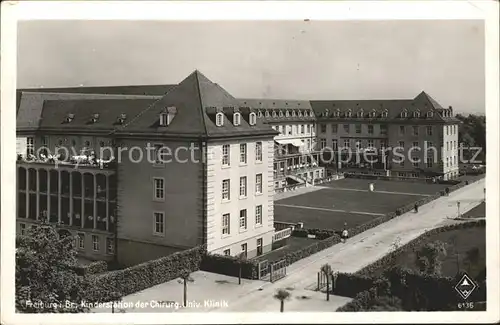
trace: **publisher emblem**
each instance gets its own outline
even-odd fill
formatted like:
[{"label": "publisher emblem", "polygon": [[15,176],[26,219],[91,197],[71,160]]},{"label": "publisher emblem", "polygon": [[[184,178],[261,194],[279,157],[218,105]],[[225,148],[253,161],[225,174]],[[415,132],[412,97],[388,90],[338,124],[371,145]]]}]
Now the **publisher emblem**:
[{"label": "publisher emblem", "polygon": [[464,274],[460,281],[459,281],[455,287],[455,289],[460,295],[464,300],[468,298],[477,287],[477,286],[471,278],[466,274]]}]

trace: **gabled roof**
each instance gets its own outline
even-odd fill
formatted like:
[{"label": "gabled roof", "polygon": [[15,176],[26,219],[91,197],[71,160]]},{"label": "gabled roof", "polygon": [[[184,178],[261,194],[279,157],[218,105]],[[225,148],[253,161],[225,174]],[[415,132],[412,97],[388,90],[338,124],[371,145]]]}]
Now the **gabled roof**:
[{"label": "gabled roof", "polygon": [[340,110],[341,114],[351,110],[353,118],[355,117],[357,112],[362,109],[364,114],[369,114],[373,109],[379,114],[387,110],[388,119],[394,118],[398,116],[403,108],[412,109],[411,100],[322,100],[320,101],[311,101],[311,105],[317,116],[320,118],[327,108],[331,114],[337,110]]},{"label": "gabled roof", "polygon": [[423,91],[413,99],[415,100],[413,101],[418,102],[429,103],[433,109],[442,109],[443,107],[435,100],[424,91]]}]

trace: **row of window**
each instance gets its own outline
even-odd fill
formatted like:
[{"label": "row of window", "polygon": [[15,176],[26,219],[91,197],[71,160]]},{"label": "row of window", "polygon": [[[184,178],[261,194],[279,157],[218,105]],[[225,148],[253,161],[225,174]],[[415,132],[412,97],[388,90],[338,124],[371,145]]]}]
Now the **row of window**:
[{"label": "row of window", "polygon": [[[364,148],[363,146],[364,142],[363,140],[355,140],[355,148],[358,149]],[[370,139],[366,140],[367,145],[366,148],[375,148],[374,141],[373,139]],[[320,148],[324,150],[327,146],[326,139],[322,138],[321,140],[320,138]],[[332,140],[332,145],[331,149],[336,150],[338,150],[338,142],[337,138]],[[344,148],[351,148],[351,139],[344,139]],[[387,141],[385,140],[380,140],[380,149],[387,148]]]},{"label": "row of window", "polygon": [[293,124],[295,125],[284,125],[272,126],[272,128],[280,132],[280,134],[287,135],[307,135],[313,133],[314,129],[312,124],[298,125]]},{"label": "row of window", "polygon": [[[261,238],[257,238],[256,240],[257,254],[255,255],[259,256],[262,255],[263,251],[263,239]],[[246,257],[248,253],[248,247],[247,243],[243,243],[242,245],[241,243],[241,254]],[[223,254],[226,256],[231,256],[231,250],[229,249],[227,249],[223,251]]]},{"label": "row of window", "polygon": [[267,110],[263,111],[259,110],[256,115],[260,118],[264,117],[262,116],[275,118],[278,117],[314,117],[314,112],[311,110],[285,110],[283,113],[283,110]]},{"label": "row of window", "polygon": [[[220,126],[219,127],[224,125],[224,113],[220,112],[219,111],[216,115],[216,126]],[[238,112],[233,114],[233,126],[237,126],[241,125],[241,113],[238,113]],[[249,124],[252,126],[256,124],[256,114],[252,112],[249,115]]]},{"label": "row of window", "polygon": [[[230,228],[231,230],[231,217],[230,213],[222,214],[222,220],[221,229],[222,235],[230,235],[231,233]],[[248,229],[248,214],[247,209],[242,209],[239,213],[239,227],[240,231]],[[263,221],[263,206],[258,204],[255,208],[255,226],[261,226]]]},{"label": "row of window", "polygon": [[[454,157],[447,157],[445,161],[445,167],[447,168],[455,166],[457,166],[457,156],[452,156]],[[434,165],[434,158],[432,157],[427,157],[425,162],[425,166],[428,168],[432,168]],[[411,162],[412,166],[416,168],[420,167],[420,162],[418,157],[413,157]],[[406,161],[402,160],[398,163],[397,163],[400,167],[404,167],[405,166],[405,162]]]},{"label": "row of window", "polygon": [[[230,144],[226,144],[222,146],[222,166],[230,166],[231,162],[231,149],[230,151],[231,146]],[[247,144],[243,143],[239,145],[239,160],[240,164],[246,164],[248,160]],[[255,162],[262,162],[263,157],[262,142],[255,142]]]},{"label": "row of window", "polygon": [[[354,130],[356,134],[359,134],[363,132],[363,129],[366,129],[368,134],[374,134],[375,132],[374,133],[375,128],[373,124],[366,125],[362,124],[342,124],[344,132],[345,133],[351,133],[351,126],[354,125],[355,130]],[[383,135],[387,135],[387,125],[380,125],[380,134]],[[327,131],[327,124],[319,124],[320,133],[326,133]],[[331,124],[331,133],[335,134],[338,133],[338,124]]]},{"label": "row of window", "polygon": [[[231,184],[230,179],[224,179],[222,182],[222,200],[229,201],[231,197],[230,196],[230,186]],[[241,176],[239,184],[239,198],[246,198],[248,193],[247,188],[247,176]],[[255,177],[255,194],[263,194],[263,174],[257,174]]]},{"label": "row of window", "polygon": [[[80,250],[85,250],[86,233],[77,233],[75,240],[76,247]],[[91,235],[92,241],[92,250],[95,252],[100,252],[101,243],[100,236],[96,235]],[[114,254],[115,248],[114,239],[106,236],[106,253],[111,255]],[[20,234],[25,235],[28,226],[24,223],[20,223]],[[31,228],[36,229],[38,225],[31,225]]]}]

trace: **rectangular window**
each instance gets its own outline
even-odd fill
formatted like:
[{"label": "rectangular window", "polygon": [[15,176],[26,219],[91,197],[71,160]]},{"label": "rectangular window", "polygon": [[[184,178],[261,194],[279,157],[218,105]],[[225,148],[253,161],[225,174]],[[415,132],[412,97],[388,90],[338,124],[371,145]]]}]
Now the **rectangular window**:
[{"label": "rectangular window", "polygon": [[226,256],[230,256],[230,249],[227,249],[223,251],[223,255]]},{"label": "rectangular window", "polygon": [[263,251],[263,240],[262,238],[258,238],[256,241],[257,251],[257,256],[258,256],[262,255]]},{"label": "rectangular window", "polygon": [[386,148],[387,148],[387,142],[385,140],[381,140],[380,143],[380,147],[382,150]]},{"label": "rectangular window", "polygon": [[374,134],[374,126],[372,125],[368,125],[368,134]]},{"label": "rectangular window", "polygon": [[222,146],[222,165],[225,166],[229,166],[230,164],[230,145],[228,144],[226,144]]},{"label": "rectangular window", "polygon": [[83,233],[79,233],[77,234],[78,242],[77,240],[78,244],[78,248],[83,250],[84,248],[85,250],[85,234]]},{"label": "rectangular window", "polygon": [[419,142],[418,141],[414,141],[413,143],[413,147],[416,148],[420,147],[419,146]]},{"label": "rectangular window", "polygon": [[380,134],[383,135],[387,135],[387,125],[380,125]]},{"label": "rectangular window", "polygon": [[164,200],[164,190],[165,192],[164,186],[165,182],[163,178],[155,178],[153,179],[154,183],[154,199],[157,200]]},{"label": "rectangular window", "polygon": [[412,163],[413,167],[417,168],[418,166],[419,168],[419,158],[417,157],[413,157],[412,159]]},{"label": "rectangular window", "polygon": [[256,185],[255,183],[256,189],[255,187],[256,194],[261,194],[263,189],[262,184],[262,174],[257,174],[256,177]]},{"label": "rectangular window", "polygon": [[247,245],[246,243],[245,243],[241,245],[241,249],[243,256],[245,256],[246,258],[247,254],[247,250],[248,252]]},{"label": "rectangular window", "polygon": [[427,145],[427,148],[428,150],[433,147],[433,142],[429,141],[426,141]]},{"label": "rectangular window", "polygon": [[446,126],[445,125],[446,135],[449,135],[449,128],[450,127]]},{"label": "rectangular window", "polygon": [[326,139],[320,139],[320,148],[323,149],[326,147]]},{"label": "rectangular window", "polygon": [[22,223],[20,223],[20,234],[23,235],[25,234],[26,228],[26,224]]},{"label": "rectangular window", "polygon": [[399,133],[400,135],[404,135],[405,133],[405,126],[399,126]]},{"label": "rectangular window", "polygon": [[247,163],[247,145],[245,144],[240,144],[240,163],[245,164]]},{"label": "rectangular window", "polygon": [[296,125],[292,125],[291,128],[291,132],[292,134],[296,134]]},{"label": "rectangular window", "polygon": [[399,144],[399,148],[400,146],[403,150],[405,145],[404,141],[399,141],[398,146]]},{"label": "rectangular window", "polygon": [[368,146],[366,147],[370,148],[374,148],[374,140],[372,139],[370,139],[366,142],[368,142]]},{"label": "rectangular window", "polygon": [[154,212],[153,215],[154,221],[154,225],[153,234],[158,235],[164,235],[165,229],[164,230],[165,225],[164,220],[164,213],[162,212]]},{"label": "rectangular window", "polygon": [[359,134],[361,133],[362,129],[362,125],[360,124],[356,124],[355,127],[356,133]]},{"label": "rectangular window", "polygon": [[100,247],[99,246],[99,236],[96,235],[92,235],[92,243],[93,251],[99,251]]},{"label": "rectangular window", "polygon": [[257,205],[255,211],[255,221],[256,225],[262,225],[262,205]]},{"label": "rectangular window", "polygon": [[279,125],[278,128],[280,134],[283,134],[283,126],[281,125]]},{"label": "rectangular window", "polygon": [[332,132],[334,134],[336,134],[338,131],[338,125],[336,124],[331,124]]},{"label": "rectangular window", "polygon": [[361,147],[361,140],[356,140],[355,145],[355,147],[358,151]]},{"label": "rectangular window", "polygon": [[413,126],[412,129],[413,130],[413,134],[414,136],[418,136],[419,134],[419,127],[417,126]]},{"label": "rectangular window", "polygon": [[310,125],[308,125],[310,124],[306,125],[306,134],[309,134],[310,132]]},{"label": "rectangular window", "polygon": [[338,150],[338,142],[335,138],[333,141],[332,139],[332,148],[335,152],[336,151]]},{"label": "rectangular window", "polygon": [[449,157],[447,157],[446,160],[446,167],[449,167]]},{"label": "rectangular window", "polygon": [[34,138],[32,137],[27,137],[27,141],[26,154],[29,155],[34,155]]},{"label": "rectangular window", "polygon": [[257,162],[262,162],[262,142],[256,142],[256,146],[255,159]]},{"label": "rectangular window", "polygon": [[225,235],[229,235],[230,233],[230,214],[223,214],[222,219],[222,234]]},{"label": "rectangular window", "polygon": [[320,133],[326,133],[326,124],[320,124]]},{"label": "rectangular window", "polygon": [[114,240],[115,239],[107,237],[106,240],[107,254],[114,254]]},{"label": "rectangular window", "polygon": [[155,144],[154,147],[154,165],[163,165],[164,161],[164,157],[162,156],[166,153],[165,152],[163,144]]},{"label": "rectangular window", "polygon": [[427,157],[426,162],[426,167],[428,168],[432,168],[433,166],[433,162],[432,157]]},{"label": "rectangular window", "polygon": [[350,148],[350,141],[349,139],[345,139],[344,142],[344,148]]},{"label": "rectangular window", "polygon": [[343,126],[345,133],[349,133],[350,131],[350,125],[348,124],[344,124]]},{"label": "rectangular window", "polygon": [[241,210],[240,209],[240,214],[239,223],[240,229],[247,229],[247,210],[245,209]]},{"label": "rectangular window", "polygon": [[426,133],[428,136],[432,136],[433,134],[433,127],[431,126],[427,126],[426,129]]},{"label": "rectangular window", "polygon": [[230,180],[228,179],[222,181],[222,199],[225,200],[229,200],[230,198]]},{"label": "rectangular window", "polygon": [[292,126],[288,126],[287,124],[286,129],[287,127],[287,133],[288,135],[292,135]]},{"label": "rectangular window", "polygon": [[240,178],[240,197],[246,197],[247,195],[247,177],[245,176],[241,177]]},{"label": "rectangular window", "polygon": [[305,129],[304,126],[305,125],[300,125],[300,133],[303,134],[304,134]]}]

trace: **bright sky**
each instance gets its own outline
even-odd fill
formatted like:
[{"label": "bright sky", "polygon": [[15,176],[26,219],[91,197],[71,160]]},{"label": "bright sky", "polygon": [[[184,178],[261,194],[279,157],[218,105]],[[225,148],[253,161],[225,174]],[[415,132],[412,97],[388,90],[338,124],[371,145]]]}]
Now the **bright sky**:
[{"label": "bright sky", "polygon": [[484,30],[482,21],[449,20],[445,21],[356,21],[181,22],[41,21],[20,22],[18,33],[18,88],[143,84],[171,84],[179,82],[197,68],[210,79],[220,84],[235,97],[303,99],[399,99],[413,98],[423,89],[444,106],[452,105],[457,112],[485,112],[484,87]]}]

